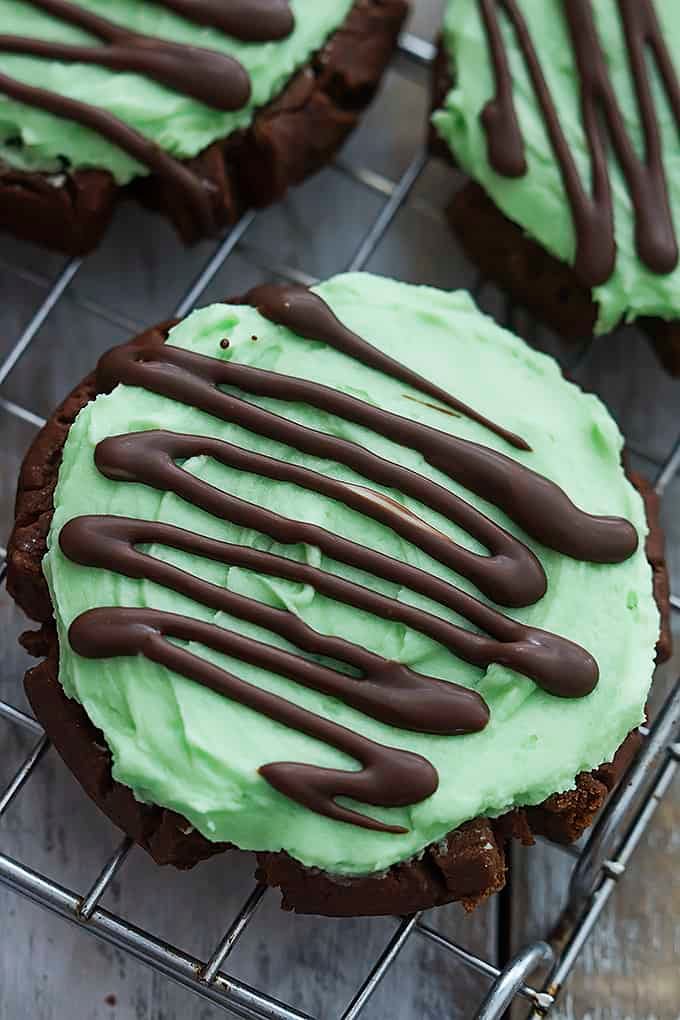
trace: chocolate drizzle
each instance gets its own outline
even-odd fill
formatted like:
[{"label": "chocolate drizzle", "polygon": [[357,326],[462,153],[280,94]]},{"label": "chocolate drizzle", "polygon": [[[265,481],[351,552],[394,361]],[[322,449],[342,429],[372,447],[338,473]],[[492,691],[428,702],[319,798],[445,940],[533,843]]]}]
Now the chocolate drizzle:
[{"label": "chocolate drizzle", "polygon": [[[296,448],[322,456],[320,449],[327,449],[329,459],[356,467],[355,451],[360,454],[366,475],[394,485],[437,508],[492,550],[490,557],[473,553],[441,533],[399,503],[368,487],[342,482],[319,472],[246,450],[220,440],[153,431],[114,437],[100,443],[96,452],[96,465],[106,476],[117,480],[140,480],[161,489],[170,483],[166,470],[172,461],[194,455],[208,455],[226,465],[278,481],[291,483],[334,499],[384,524],[450,568],[464,575],[498,604],[518,607],[535,603],[546,591],[545,574],[537,559],[527,547],[460,498],[419,475],[343,441],[281,419],[280,440],[290,437]],[[277,416],[249,414],[239,415],[241,401],[231,398],[234,412],[226,419],[270,437],[276,436]],[[269,515],[269,534],[284,542],[308,541],[293,535],[284,518]],[[337,559],[347,544],[343,539],[328,535],[324,548]],[[260,417],[272,425],[266,430],[256,428]],[[213,513],[219,503],[206,497]],[[239,521],[247,526],[249,508]],[[311,544],[317,545],[322,541],[319,533]],[[231,507],[236,505],[235,497],[229,497]],[[181,484],[176,474],[174,484]]]},{"label": "chocolate drizzle", "polygon": [[[438,787],[438,776],[432,765],[420,755],[376,743],[363,736],[244,681],[227,671],[168,641],[167,637],[200,643],[222,653],[231,654],[240,649],[239,636],[217,626],[174,614],[148,609],[93,609],[76,619],[69,630],[69,642],[78,654],[91,658],[141,655],[253,710],[343,751],[361,763],[363,768],[358,772],[323,768],[296,763],[274,763],[261,767],[260,772],[278,790],[321,814],[377,831],[400,833],[407,831],[402,827],[387,824],[337,804],[334,798],[342,796],[387,807],[406,806],[430,796]],[[250,646],[245,654],[253,654]]]},{"label": "chocolate drizzle", "polygon": [[[236,59],[212,50],[174,42],[135,32],[66,0],[28,0],[34,6],[59,19],[83,29],[100,40],[103,45],[70,44],[9,34],[0,34],[0,52],[25,54],[58,61],[87,63],[125,72],[137,72],[218,110],[229,111],[242,109],[251,98],[250,76]],[[0,73],[0,91],[17,101],[84,125],[110,141],[184,194],[203,232],[211,233],[215,226],[210,197],[205,184],[197,175],[119,118],[94,105],[72,99],[51,91],[28,85]],[[261,41],[281,39],[292,31],[294,23],[288,4],[279,0],[244,0],[226,5],[208,0],[156,0],[160,5],[168,7],[201,24],[212,24],[240,38]]]},{"label": "chocolate drizzle", "polygon": [[447,407],[479,423],[518,449],[531,450],[525,440],[491,421],[438,386],[373,346],[341,323],[327,304],[306,287],[292,285],[286,286],[262,285],[251,290],[246,297],[246,302],[256,307],[263,316],[305,338],[324,342],[365,365],[399,380],[442,403]]},{"label": "chocolate drizzle", "polygon": [[292,33],[294,26],[294,16],[287,0],[162,0],[163,4],[194,23],[215,27],[228,34],[243,41],[258,42],[282,39]]},{"label": "chocolate drizzle", "polygon": [[[404,831],[337,804],[339,795],[387,808],[415,803],[436,790],[437,773],[422,757],[375,743],[255,687],[167,640],[173,638],[197,642],[336,698],[389,726],[447,736],[478,731],[487,723],[488,710],[476,692],[416,672],[346,640],[317,633],[296,616],[197,577],[138,548],[158,544],[226,565],[311,586],[320,595],[421,632],[474,666],[505,665],[559,697],[580,697],[592,691],[598,679],[598,666],[586,650],[564,638],[518,622],[435,575],[309,522],[297,521],[216,488],[180,466],[186,459],[203,455],[235,469],[308,489],[383,523],[411,543],[470,580],[496,603],[518,606],[536,601],[545,592],[545,574],[530,548],[445,487],[354,443],[298,424],[219,388],[228,385],[253,395],[308,404],[361,425],[422,456],[449,477],[494,503],[530,534],[566,554],[601,562],[618,562],[633,553],[638,539],[632,526],[621,519],[593,517],[580,511],[556,485],[498,452],[407,419],[320,384],[214,358],[144,338],[104,355],[97,371],[101,390],[121,382],[140,386],[303,452],[345,465],[371,481],[409,495],[464,528],[491,551],[486,557],[462,548],[397,501],[372,489],[214,438],[155,430],[110,437],[97,444],[94,462],[105,477],[170,492],[218,518],[258,532],[286,546],[309,544],[335,560],[414,592],[466,619],[475,630],[309,564],[245,546],[211,539],[165,523],[106,516],[81,516],[66,524],[59,535],[62,552],[74,562],[152,581],[206,606],[275,633],[303,652],[345,665],[352,674],[226,629],[172,613],[138,609],[97,609],[82,614],[71,627],[70,640],[76,653],[95,658],[141,654],[293,728],[346,752],[364,766],[356,773],[288,762],[267,764],[259,771],[277,789],[320,814],[382,831]],[[295,288],[265,289],[249,295],[268,316],[306,338],[319,340],[469,415],[501,437],[504,431],[346,329],[319,297]]]},{"label": "chocolate drizzle", "polygon": [[522,133],[514,104],[512,76],[499,20],[499,8],[510,22],[526,65],[570,204],[576,236],[575,269],[589,288],[605,283],[614,271],[616,260],[613,204],[607,152],[608,138],[625,177],[634,211],[636,248],[641,261],[659,275],[673,271],[678,263],[678,247],[669,199],[660,131],[649,75],[648,56],[654,59],[672,113],[680,131],[680,84],[659,24],[652,0],[617,0],[644,137],[645,157],[641,160],[627,131],[595,25],[591,0],[565,0],[563,6],[580,84],[582,121],[590,155],[592,193],[584,186],[518,0],[479,0],[495,75],[496,93],[480,116],[487,136],[489,162],[495,171],[507,177],[520,177],[527,172]]},{"label": "chocolate drizzle", "polygon": [[[560,553],[592,562],[622,562],[637,548],[637,534],[630,523],[620,518],[592,516],[578,509],[558,485],[499,452],[408,419],[321,384],[229,361],[211,358],[168,345],[128,346],[115,347],[99,361],[98,379],[103,389],[111,389],[118,382],[138,385],[182,403],[198,407],[211,414],[312,455],[334,459],[382,484],[392,485],[439,510],[465,528],[472,519],[471,508],[429,480],[386,461],[354,443],[305,427],[219,389],[220,385],[230,385],[257,396],[304,403],[360,425],[422,455],[426,462],[468,489],[496,505],[532,537]],[[536,601],[545,591],[529,596],[521,589],[525,578],[516,580],[514,606]],[[492,586],[486,593],[502,604],[505,596]],[[505,564],[497,563],[494,572],[501,575]],[[448,509],[444,509],[444,496],[448,496]],[[498,526],[491,524],[487,536]],[[475,530],[481,522],[475,517]]]},{"label": "chocolate drizzle", "polygon": [[[75,563],[114,570],[121,575],[153,581],[215,610],[222,611],[276,633],[305,652],[339,660],[361,672],[360,680],[251,638],[232,634],[234,645],[230,653],[255,665],[284,675],[305,686],[336,697],[355,708],[390,725],[417,731],[451,735],[482,730],[488,719],[488,710],[479,695],[461,686],[415,673],[401,664],[387,660],[345,640],[319,634],[290,612],[274,608],[206,581],[134,548],[140,544],[161,544],[222,563],[313,586],[319,592],[338,601],[407,623],[429,615],[307,564],[243,546],[217,541],[165,523],[118,517],[90,516],[70,520],[60,532],[60,546],[65,555]],[[433,629],[443,633],[448,625],[432,616]]]},{"label": "chocolate drizzle", "polygon": [[[174,458],[208,455],[222,461],[214,441],[200,437],[181,437],[171,433],[145,432],[106,440],[97,447],[97,466],[105,476],[118,481],[137,482],[177,494],[194,505],[244,528],[252,527],[285,545],[305,543],[316,547],[330,557],[431,598],[466,617],[471,623],[494,637],[490,640],[415,607],[404,605],[356,585],[316,574],[312,575],[327,595],[389,619],[397,620],[437,640],[461,658],[483,668],[495,661],[527,676],[554,695],[575,698],[590,693],[598,680],[597,665],[585,650],[557,636],[516,623],[457,588],[417,568],[336,535],[317,525],[297,522],[223,492],[192,476],[174,463]],[[106,559],[96,562],[83,537],[77,547],[80,556],[68,556],[93,566],[106,564]],[[302,564],[288,568],[291,579],[303,583],[307,574]],[[117,569],[124,564],[119,555],[108,560]],[[118,549],[111,538],[105,548],[110,553]],[[466,724],[457,722],[455,731],[466,732]],[[94,529],[89,524],[86,535],[91,538]],[[264,623],[265,615],[260,613],[259,622]],[[278,625],[272,628],[285,636]],[[417,724],[406,729],[420,729]]]}]

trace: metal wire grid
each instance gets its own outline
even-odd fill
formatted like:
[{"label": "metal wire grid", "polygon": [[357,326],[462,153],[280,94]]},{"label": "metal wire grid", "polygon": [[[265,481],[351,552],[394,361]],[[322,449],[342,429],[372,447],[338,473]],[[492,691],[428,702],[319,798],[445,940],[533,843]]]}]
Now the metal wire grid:
[{"label": "metal wire grid", "polygon": [[[477,1020],[499,1020],[516,998],[529,1002],[533,1020],[547,1015],[672,780],[680,762],[680,679],[649,728],[643,727],[644,745],[581,851],[562,848],[575,859],[568,899],[559,927],[565,935],[560,953],[546,941],[535,941],[512,958],[502,970],[431,928],[421,915],[398,919],[396,929],[340,1019],[353,1020],[360,1014],[410,938],[419,935],[491,981],[488,993],[475,1014]],[[312,1020],[316,1019],[234,978],[223,969],[234,947],[254,918],[267,890],[257,883],[207,961],[200,960],[101,907],[100,900],[124,864],[133,843],[125,837],[85,894],[80,894],[0,852],[0,883],[117,947],[216,1004],[247,1020]],[[335,164],[386,200],[359,244],[347,268],[356,271],[365,266],[410,195],[427,162],[426,150],[420,148],[397,183],[374,172]],[[0,366],[0,385],[4,383],[78,273],[84,260],[72,257],[51,283],[47,294]],[[244,239],[257,214],[247,212],[217,245],[173,312],[181,317],[191,310],[237,246],[248,248]],[[36,720],[0,699],[0,718],[36,736],[36,743],[0,797],[0,819],[38,767],[50,743]],[[421,68],[427,68],[435,58],[433,45],[407,32],[400,40],[400,55]],[[659,471],[654,486],[661,499],[672,481],[680,475],[680,434],[673,450]],[[108,321],[133,329],[139,325],[95,302],[78,299],[78,303]],[[44,423],[38,414],[2,397],[0,406],[8,413],[37,427]],[[268,263],[262,267],[289,281],[311,284],[315,280],[295,268]],[[539,966],[549,974],[540,986],[526,983]],[[673,612],[680,614],[679,592],[671,597]],[[588,352],[587,347],[570,362],[572,370]],[[45,283],[40,275],[22,271],[24,276]],[[480,277],[474,291],[484,284]]]}]

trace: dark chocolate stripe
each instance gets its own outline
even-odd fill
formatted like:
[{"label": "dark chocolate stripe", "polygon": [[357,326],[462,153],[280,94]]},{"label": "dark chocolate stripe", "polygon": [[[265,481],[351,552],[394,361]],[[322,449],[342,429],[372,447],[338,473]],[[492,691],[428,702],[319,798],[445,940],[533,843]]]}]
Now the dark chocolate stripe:
[{"label": "dark chocolate stripe", "polygon": [[357,361],[400,381],[441,402],[447,407],[482,425],[516,448],[528,451],[530,447],[524,439],[498,425],[432,382],[381,351],[341,323],[327,304],[309,289],[301,286],[262,285],[251,290],[244,299],[272,322],[285,326],[298,335],[305,338],[324,342]]},{"label": "dark chocolate stripe", "polygon": [[237,60],[218,52],[190,45],[177,43],[133,31],[65,0],[29,0],[33,5],[62,20],[80,27],[101,39],[106,45],[69,44],[12,35],[0,35],[0,51],[27,54],[37,57],[62,61],[87,63],[125,72],[137,72],[217,109],[230,111],[242,108],[250,99],[251,88],[249,75]]},{"label": "dark chocolate stripe", "polygon": [[[335,658],[370,674],[395,675],[395,689],[403,688],[402,667],[340,641],[311,634],[295,617],[224,590],[134,550],[134,544],[157,542],[223,562],[308,584],[326,596],[390,620],[398,621],[436,640],[460,658],[483,669],[494,662],[512,668],[556,696],[581,697],[593,691],[599,677],[596,663],[583,648],[561,637],[515,622],[464,592],[416,568],[335,535],[321,527],[289,519],[225,493],[192,476],[165,456],[165,450],[154,441],[145,446],[144,437],[150,433],[137,433],[136,449],[127,448],[129,473],[122,474],[120,449],[114,453],[115,471],[109,472],[108,449],[98,466],[107,477],[146,484],[165,492],[170,491],[216,516],[259,531],[287,545],[305,543],[316,546],[331,557],[423,594],[462,615],[487,635],[472,632],[425,611],[294,560],[196,536],[166,524],[108,517],[78,517],[61,529],[60,544],[66,556],[84,565],[107,568],[130,577],[145,577],[201,602],[272,630],[304,650]],[[416,702],[403,712],[399,704],[377,712],[363,709],[383,722],[425,732],[467,733],[479,728],[480,711],[471,712],[468,692],[454,684],[443,684],[451,690],[448,713],[440,702],[441,718],[437,724],[436,714],[425,717]],[[194,444],[174,451],[179,458],[209,453],[197,436]],[[444,699],[438,681],[428,678]],[[398,707],[401,721],[394,719]]]},{"label": "dark chocolate stripe", "polygon": [[103,47],[52,42],[11,35],[0,35],[0,52],[23,54],[66,62],[92,64],[114,70],[139,73],[176,91],[181,92],[217,109],[229,111],[242,108],[248,101],[250,94],[250,80],[237,62],[216,52],[155,40],[153,49],[148,48],[147,37],[137,36],[128,42]]},{"label": "dark chocolate stripe", "polygon": [[[444,499],[447,491],[439,487],[437,494],[450,519],[456,521],[480,541],[485,541],[493,551],[491,557],[471,552],[428,524],[397,501],[364,486],[347,483],[313,470],[244,449],[217,439],[188,437],[166,431],[152,431],[107,439],[98,446],[96,455],[98,468],[110,477],[127,480],[146,471],[145,452],[171,459],[206,454],[231,467],[278,481],[291,483],[336,500],[383,524],[445,565],[466,577],[499,604],[519,607],[537,602],[546,591],[545,574],[538,561],[526,546],[459,498]],[[393,476],[405,478],[402,491],[408,490],[410,481],[417,492],[423,477],[394,465]],[[379,458],[369,455],[370,459],[382,463]]]},{"label": "dark chocolate stripe", "polygon": [[215,27],[230,35],[243,41],[261,42],[286,38],[294,30],[294,16],[287,0],[156,0],[194,23]]},{"label": "dark chocolate stripe", "polygon": [[581,115],[591,157],[592,180],[584,187],[527,25],[517,0],[479,0],[495,75],[496,93],[482,113],[482,122],[487,134],[489,162],[498,173],[514,178],[526,172],[524,141],[514,105],[512,77],[498,15],[499,7],[510,21],[528,70],[570,204],[576,235],[575,269],[586,284],[593,287],[608,281],[617,263],[613,208],[607,149],[607,136],[621,167],[635,212],[636,248],[641,261],[658,274],[670,273],[678,263],[678,247],[669,200],[659,125],[649,77],[648,56],[653,57],[677,126],[680,131],[680,85],[651,0],[617,0],[645,139],[645,158],[641,161],[628,134],[595,25],[591,0],[565,0],[563,5],[581,88]]},{"label": "dark chocolate stripe", "polygon": [[[76,517],[63,527],[59,539],[61,549],[70,560],[88,566],[114,570],[121,575],[152,581],[218,611],[223,611],[277,634],[304,651],[346,663],[360,672],[360,678],[352,677],[296,655],[243,636],[235,636],[231,655],[285,676],[306,687],[329,694],[386,724],[421,732],[452,735],[482,730],[488,720],[488,709],[478,694],[457,684],[416,673],[400,663],[389,661],[347,640],[318,633],[289,611],[278,609],[206,581],[135,548],[138,544],[161,544],[218,562],[309,585],[324,595],[372,613],[414,625],[422,614],[418,610],[307,564],[242,546],[211,539],[162,522],[103,516]],[[434,617],[430,617],[439,636],[452,626]],[[481,643],[470,633],[471,646]]]},{"label": "dark chocolate stripe", "polygon": [[263,715],[341,750],[362,764],[360,771],[344,771],[294,763],[274,763],[260,767],[261,774],[279,791],[320,814],[369,829],[398,834],[407,831],[401,826],[389,825],[336,803],[335,797],[344,796],[366,803],[389,807],[400,807],[419,802],[437,791],[438,773],[427,760],[414,753],[382,745],[251,684],[166,639],[171,637],[184,641],[194,641],[225,654],[233,654],[238,636],[219,627],[175,614],[149,609],[106,608],[90,610],[77,618],[69,629],[69,642],[78,654],[93,659],[141,655]]},{"label": "dark chocolate stripe", "polygon": [[[382,462],[358,445],[315,431],[220,390],[219,385],[232,385],[257,396],[302,402],[363,426],[421,454],[428,464],[499,508],[532,537],[560,553],[591,562],[622,562],[637,548],[637,534],[630,523],[620,518],[593,516],[578,509],[558,485],[496,451],[391,413],[343,392],[318,383],[202,355],[172,346],[117,346],[99,361],[98,380],[105,390],[120,382],[136,385],[204,411],[312,455],[331,458],[376,481],[395,486],[440,509],[442,500],[436,484],[392,464],[389,481]],[[445,513],[466,528],[472,515],[461,517],[461,503],[451,500]],[[493,599],[502,603],[508,594],[493,587],[500,572],[497,568],[486,585]],[[515,596],[524,597],[521,581]]]},{"label": "dark chocolate stripe", "polygon": [[[27,0],[55,18],[77,26],[109,45],[101,47],[86,47],[8,35],[0,37],[0,51],[31,53],[36,56],[68,61],[75,60],[100,64],[114,69],[139,72],[218,109],[231,110],[241,108],[249,100],[251,88],[248,74],[236,59],[212,50],[171,41],[137,32],[67,0]],[[167,7],[198,24],[209,24],[242,40],[271,41],[287,37],[294,30],[294,19],[287,0],[217,0],[154,0],[158,5]]]}]

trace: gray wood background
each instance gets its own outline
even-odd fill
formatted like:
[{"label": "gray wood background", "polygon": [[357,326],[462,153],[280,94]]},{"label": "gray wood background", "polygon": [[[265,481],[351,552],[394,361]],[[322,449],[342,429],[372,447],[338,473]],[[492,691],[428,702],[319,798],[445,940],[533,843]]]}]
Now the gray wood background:
[{"label": "gray wood background", "polygon": [[[166,317],[211,252],[209,244],[184,251],[167,226],[133,206],[121,207],[103,249],[90,258],[0,392],[0,396],[44,416],[107,347],[126,338],[132,328]],[[328,169],[257,220],[201,302],[237,292],[269,275],[264,266],[285,263],[315,277],[343,269],[384,198],[352,177],[347,168],[363,168],[396,180],[423,137],[428,99],[425,74],[398,61],[371,113],[342,155],[343,168]],[[680,841],[680,791],[677,782],[655,819],[566,988],[555,1020],[679,1020],[680,887],[674,873]],[[215,1020],[224,1013],[0,887],[0,1020]],[[272,892],[228,963],[231,973],[325,1020],[339,1015],[395,928],[391,919],[332,921],[283,915]],[[240,855],[222,856],[185,875],[159,869],[135,849],[103,904],[205,959],[251,887],[252,860]],[[118,841],[120,835],[94,809],[52,751],[0,825],[0,849],[74,888],[84,892]],[[649,349],[633,329],[596,344],[578,371],[578,379],[604,396],[630,440],[637,465],[652,477],[680,432],[680,384],[663,375]],[[441,215],[456,185],[455,173],[431,162],[368,267],[374,271],[449,288],[474,285],[475,273],[457,250]],[[470,1017],[487,984],[425,941],[413,937],[364,1013],[375,1020],[433,1020]],[[548,932],[560,909],[569,871],[566,858],[556,849],[543,845],[515,854],[511,937],[514,948]],[[5,238],[0,240],[0,359],[10,349],[64,260]],[[492,900],[469,918],[455,905],[430,914],[429,923],[494,962],[499,948],[498,905]],[[25,625],[3,590],[0,594],[0,697],[26,708],[20,680],[28,661],[14,640]],[[0,535],[8,532],[17,467],[35,427],[9,414],[0,403],[3,468],[0,484]],[[563,356],[570,354],[488,286],[479,293],[481,305],[542,347]],[[0,788],[29,750],[31,740],[0,721]],[[676,592],[680,587],[680,480],[676,479],[664,502]],[[441,0],[414,0],[413,30],[430,39],[435,35]],[[659,675],[657,698],[680,666],[679,657]]]}]

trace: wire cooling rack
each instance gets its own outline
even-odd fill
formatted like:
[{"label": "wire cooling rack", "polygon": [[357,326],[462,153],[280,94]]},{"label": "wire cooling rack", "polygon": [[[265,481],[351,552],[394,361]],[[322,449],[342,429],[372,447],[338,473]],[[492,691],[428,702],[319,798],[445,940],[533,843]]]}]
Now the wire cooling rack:
[{"label": "wire cooling rack", "polygon": [[[488,981],[488,992],[482,1003],[465,1004],[466,1014],[481,1020],[499,1020],[513,1003],[525,1002],[533,1018],[548,1016],[559,993],[674,776],[680,757],[680,680],[648,727],[643,728],[643,747],[582,848],[563,848],[574,860],[569,892],[556,937],[531,943],[500,968],[436,930],[423,915],[397,919],[395,929],[346,1008],[339,1015],[344,1020],[359,1017],[409,940],[424,939]],[[226,969],[230,955],[254,920],[267,890],[256,884],[207,959],[199,959],[103,907],[101,901],[122,870],[132,844],[124,838],[91,886],[79,892],[0,852],[0,883],[59,915],[239,1017],[273,1020],[315,1020],[307,1013],[231,976]],[[369,169],[336,162],[336,171],[372,193],[380,204],[362,236],[356,237],[353,257],[332,270],[364,268],[412,195],[429,160],[425,148],[420,146],[397,182]],[[33,342],[83,267],[83,259],[70,259],[53,277],[44,296],[0,365],[0,388],[4,385],[20,362],[30,357]],[[248,212],[218,243],[174,309],[174,315],[185,316],[204,295],[231,256],[246,251],[255,265],[259,258],[248,237],[259,214]],[[0,797],[0,818],[5,814],[41,763],[50,742],[32,717],[5,701],[0,701],[0,723],[26,731],[36,738],[33,747]],[[431,44],[409,33],[403,35],[393,74],[426,76],[435,54]],[[92,299],[74,298],[74,308],[125,328],[137,328],[119,311]],[[680,477],[680,434],[672,451],[658,471],[654,486],[662,501],[672,482]],[[260,267],[268,274],[307,285],[315,279],[291,263],[268,261],[259,256]],[[31,426],[41,426],[42,418],[31,409],[7,397],[0,392],[0,410]],[[22,275],[44,285],[44,275],[28,269]],[[584,349],[571,359],[572,371],[588,352]],[[680,613],[680,599],[676,593],[672,599],[674,614]],[[469,288],[478,293],[484,282],[478,277]],[[506,304],[505,321],[511,321],[515,310]],[[544,977],[529,984],[538,969]],[[332,1016],[325,1005],[318,1015]]]}]

